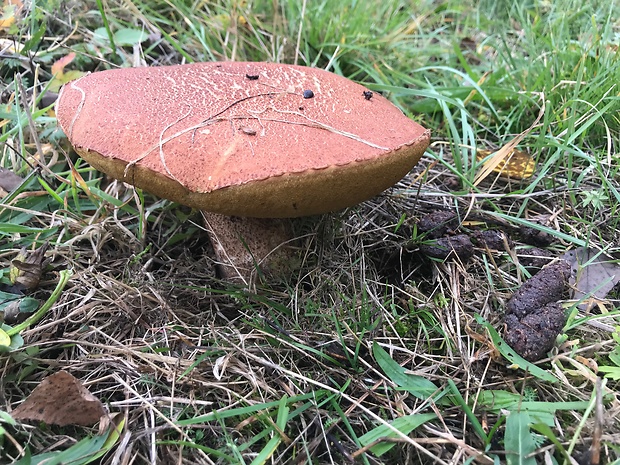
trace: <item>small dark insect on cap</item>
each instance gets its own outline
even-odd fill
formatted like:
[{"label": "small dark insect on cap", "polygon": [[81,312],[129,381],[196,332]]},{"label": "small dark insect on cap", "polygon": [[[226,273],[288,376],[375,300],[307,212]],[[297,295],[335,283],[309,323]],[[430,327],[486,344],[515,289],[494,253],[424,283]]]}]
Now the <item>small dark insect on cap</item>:
[{"label": "small dark insect on cap", "polygon": [[259,75],[257,74],[246,74],[246,78],[249,80],[257,80],[259,79]]},{"label": "small dark insect on cap", "polygon": [[363,95],[366,100],[370,100],[373,96],[373,92],[371,91],[365,90],[367,91],[363,91]]},{"label": "small dark insect on cap", "polygon": [[306,99],[310,99],[314,97],[314,94],[312,90],[304,90],[303,95],[304,98]]}]

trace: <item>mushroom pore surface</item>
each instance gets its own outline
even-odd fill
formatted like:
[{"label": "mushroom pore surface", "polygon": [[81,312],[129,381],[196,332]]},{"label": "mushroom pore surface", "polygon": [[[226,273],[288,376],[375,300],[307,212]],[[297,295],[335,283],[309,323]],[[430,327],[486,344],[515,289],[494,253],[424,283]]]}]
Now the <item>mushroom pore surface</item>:
[{"label": "mushroom pore surface", "polygon": [[127,68],[93,73],[65,85],[57,103],[57,120],[79,154],[96,169],[159,196],[193,207],[226,215],[258,217],[293,217],[324,213],[351,206],[374,196],[397,182],[418,162],[429,142],[430,132],[408,118],[388,100],[347,79],[319,69],[269,63],[221,62],[146,68]]}]

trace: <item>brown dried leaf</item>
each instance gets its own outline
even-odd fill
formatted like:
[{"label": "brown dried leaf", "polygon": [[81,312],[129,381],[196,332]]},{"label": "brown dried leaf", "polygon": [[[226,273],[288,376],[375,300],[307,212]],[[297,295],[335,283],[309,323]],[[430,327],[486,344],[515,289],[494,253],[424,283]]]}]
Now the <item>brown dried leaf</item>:
[{"label": "brown dried leaf", "polygon": [[49,246],[49,242],[46,242],[39,248],[29,253],[24,247],[19,253],[16,259],[12,260],[12,264],[9,271],[9,275],[10,279],[13,284],[19,284],[24,289],[32,290],[38,287],[43,270],[45,254]]},{"label": "brown dried leaf", "polygon": [[66,371],[61,371],[45,378],[34,390],[23,403],[18,406],[12,413],[13,418],[23,421],[41,421],[47,424],[53,424],[61,426],[72,425],[91,426],[98,422],[106,413],[102,403],[86,389],[80,381]]}]

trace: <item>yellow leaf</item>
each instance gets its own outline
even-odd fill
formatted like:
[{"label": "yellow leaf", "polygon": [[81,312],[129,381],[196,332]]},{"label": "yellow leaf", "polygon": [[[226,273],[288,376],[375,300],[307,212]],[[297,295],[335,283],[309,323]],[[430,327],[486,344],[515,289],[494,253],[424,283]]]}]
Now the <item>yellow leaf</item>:
[{"label": "yellow leaf", "polygon": [[[482,169],[478,173],[474,182],[474,186],[478,186],[490,173],[494,171],[501,161],[506,160],[515,150],[515,148],[524,138],[528,134],[535,128],[536,128],[545,112],[545,97],[543,93],[538,93],[541,104],[538,116],[529,128],[526,129],[511,140],[502,147],[484,164]],[[535,167],[535,165],[532,169],[532,174]]]},{"label": "yellow leaf", "polygon": [[5,28],[9,28],[15,21],[14,7],[11,4],[7,7],[3,8],[0,17],[0,29]]},{"label": "yellow leaf", "polygon": [[[533,158],[526,152],[513,149],[511,150],[499,150],[484,162],[482,169],[483,172],[498,172],[500,176],[515,179],[525,179],[531,177],[534,173],[536,168],[536,164]],[[480,162],[491,155],[492,152],[487,150],[477,150],[476,159]]]},{"label": "yellow leaf", "polygon": [[87,73],[76,70],[69,70],[65,72],[65,67],[75,59],[76,54],[72,52],[60,58],[52,65],[51,69],[53,77],[49,84],[48,89],[53,92],[58,92],[63,85],[82,76]]},{"label": "yellow leaf", "polygon": [[21,0],[3,0],[0,9],[0,29],[7,28],[11,27],[15,22],[17,17],[20,13],[23,7],[23,4]]}]

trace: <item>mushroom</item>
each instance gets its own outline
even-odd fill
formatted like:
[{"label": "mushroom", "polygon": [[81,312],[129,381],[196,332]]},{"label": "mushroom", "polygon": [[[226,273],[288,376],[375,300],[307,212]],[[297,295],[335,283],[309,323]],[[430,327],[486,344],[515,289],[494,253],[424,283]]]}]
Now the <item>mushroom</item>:
[{"label": "mushroom", "polygon": [[[98,170],[153,194],[203,211],[207,223],[215,236],[212,240],[225,276],[239,276],[245,279],[274,249],[287,240],[289,232],[286,224],[263,218],[288,218],[326,213],[357,204],[374,196],[396,183],[418,162],[430,140],[430,132],[407,117],[386,99],[347,79],[320,69],[272,63],[222,62],[147,68],[125,68],[92,73],[65,85],[59,96],[56,112],[59,124],[80,156]],[[242,245],[233,252],[230,240]]]}]

